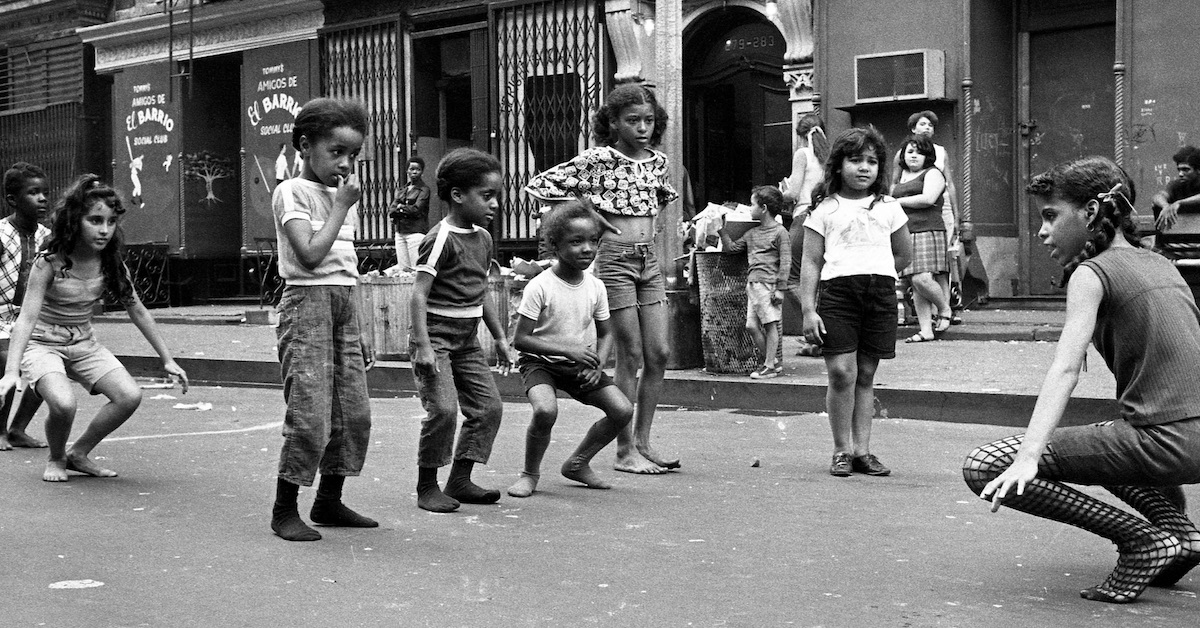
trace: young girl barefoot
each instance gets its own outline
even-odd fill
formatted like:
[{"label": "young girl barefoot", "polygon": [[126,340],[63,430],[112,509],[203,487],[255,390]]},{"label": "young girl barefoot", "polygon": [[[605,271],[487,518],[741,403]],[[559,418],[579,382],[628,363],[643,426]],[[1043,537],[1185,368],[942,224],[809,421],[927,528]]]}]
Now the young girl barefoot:
[{"label": "young girl barefoot", "polygon": [[[1200,533],[1188,518],[1181,484],[1200,483],[1200,390],[1193,379],[1200,370],[1200,315],[1188,287],[1172,264],[1159,255],[1139,247],[1132,221],[1134,190],[1125,172],[1105,157],[1088,157],[1059,165],[1033,179],[1027,189],[1036,199],[1043,220],[1039,235],[1067,278],[1067,313],[1055,357],[1040,392],[1027,432],[985,445],[967,455],[963,477],[974,492],[991,501],[993,512],[1003,504],[1030,514],[1076,526],[1113,541],[1120,555],[1115,569],[1103,583],[1080,592],[1085,599],[1119,603],[1133,602],[1148,586],[1172,586],[1200,561]],[[1120,418],[1095,425],[1057,428],[1092,342],[1116,377]],[[1102,486],[1145,516],[1145,520],[1067,486],[1065,482]]]},{"label": "young girl barefoot", "polygon": [[521,352],[519,366],[533,414],[526,436],[525,468],[516,484],[508,489],[508,495],[528,498],[534,491],[538,481],[541,462],[550,441],[550,434],[558,413],[556,391],[563,390],[579,401],[601,409],[606,415],[594,424],[561,469],[563,476],[592,488],[606,489],[611,487],[589,467],[590,460],[619,434],[632,418],[633,406],[603,370],[611,347],[608,304],[604,284],[586,271],[595,258],[600,236],[600,226],[592,211],[579,201],[568,201],[556,207],[543,221],[543,236],[556,259],[549,271],[538,274],[524,290],[514,345]]},{"label": "young girl barefoot", "polygon": [[[70,470],[98,477],[114,477],[118,474],[91,461],[90,454],[103,438],[122,425],[141,404],[141,389],[113,354],[94,339],[92,324],[93,307],[107,291],[119,297],[133,321],[162,360],[166,373],[180,378],[185,394],[188,387],[187,373],[174,362],[154,322],[134,292],[129,273],[122,260],[123,245],[118,219],[125,211],[116,192],[93,175],[83,175],[67,189],[56,211],[53,232],[45,253],[34,262],[21,312],[13,329],[5,375],[0,380],[0,398],[18,384],[18,367],[49,409],[45,427],[50,456],[42,479],[51,482],[66,482]],[[109,400],[68,451],[67,444],[76,411],[76,402],[70,379],[80,382],[91,394],[104,394]]]},{"label": "young girl barefoot", "polygon": [[627,398],[636,402],[635,421],[619,435],[615,470],[634,473],[659,474],[680,466],[679,460],[665,458],[652,447],[650,434],[656,407],[663,385],[668,354],[666,293],[663,279],[654,249],[654,239],[662,225],[656,226],[656,217],[667,203],[679,197],[668,180],[667,156],[651,147],[658,144],[666,128],[666,114],[649,89],[635,85],[623,85],[613,89],[593,120],[593,133],[600,146],[589,149],[570,160],[535,176],[526,187],[528,194],[542,201],[555,202],[577,197],[587,199],[598,209],[600,222],[606,231],[597,254],[596,275],[606,286],[616,340],[616,383]]},{"label": "young girl barefoot", "polygon": [[871,426],[874,413],[873,379],[880,360],[894,358],[897,325],[895,287],[898,270],[906,267],[912,250],[904,213],[898,202],[883,196],[887,156],[883,138],[873,129],[853,128],[837,136],[825,167],[825,196],[805,221],[801,297],[804,336],[811,342],[822,345],[828,373],[826,404],[835,445],[830,474],[844,478],[854,472],[883,476],[891,473],[870,451]]}]

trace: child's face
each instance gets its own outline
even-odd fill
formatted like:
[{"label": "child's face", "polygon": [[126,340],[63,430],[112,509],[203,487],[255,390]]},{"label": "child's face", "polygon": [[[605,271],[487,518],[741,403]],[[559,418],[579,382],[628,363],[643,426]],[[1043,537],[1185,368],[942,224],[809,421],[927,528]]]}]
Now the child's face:
[{"label": "child's face", "polygon": [[1080,206],[1055,195],[1049,198],[1037,197],[1041,205],[1042,224],[1037,236],[1042,239],[1043,245],[1049,247],[1051,257],[1059,264],[1065,266],[1081,252],[1089,239],[1087,225],[1090,218],[1099,207],[1092,200],[1085,206]]},{"label": "child's face", "polygon": [[502,181],[500,172],[491,172],[484,175],[480,183],[467,189],[455,188],[451,189],[451,212],[456,213],[463,222],[480,226],[487,226],[494,217],[499,205]]},{"label": "child's face", "polygon": [[101,201],[95,201],[89,208],[87,213],[81,219],[81,227],[76,245],[88,247],[98,253],[104,250],[108,245],[115,232],[118,221],[118,216],[115,210]]},{"label": "child's face", "polygon": [[1187,162],[1177,163],[1177,169],[1178,179],[1184,182],[1193,181],[1198,178],[1198,172]]},{"label": "child's face", "polygon": [[910,143],[906,144],[903,157],[906,167],[912,172],[918,172],[924,167],[926,157],[918,151],[916,144]]},{"label": "child's face", "polygon": [[595,221],[583,218],[576,218],[569,222],[560,240],[553,243],[554,252],[559,262],[573,269],[582,271],[588,268],[594,261],[599,244],[600,236],[600,230]]},{"label": "child's face", "polygon": [[353,170],[355,162],[364,142],[364,136],[356,130],[348,126],[341,126],[333,129],[327,134],[314,141],[303,135],[300,141],[301,151],[305,156],[303,178],[332,187],[337,187]]},{"label": "child's face", "polygon": [[878,160],[874,152],[867,149],[855,155],[845,157],[841,165],[841,177],[843,185],[843,190],[853,196],[865,196],[878,177],[879,167]]},{"label": "child's face", "polygon": [[47,191],[44,179],[35,177],[26,180],[18,194],[8,196],[6,200],[15,213],[26,220],[40,222],[45,218],[47,211]]},{"label": "child's face", "polygon": [[407,174],[410,182],[415,183],[421,180],[424,168],[418,162],[410,162],[407,167]]},{"label": "child's face", "polygon": [[758,195],[752,195],[750,207],[751,209],[751,218],[760,222],[767,213],[766,209],[760,204]]},{"label": "child's face", "polygon": [[926,117],[921,117],[910,131],[915,135],[923,135],[927,137],[932,137],[934,134],[935,128],[931,120]]},{"label": "child's face", "polygon": [[626,152],[635,152],[649,147],[656,123],[653,105],[647,104],[641,104],[629,105],[622,109],[618,117],[610,121],[618,136],[618,148]]}]

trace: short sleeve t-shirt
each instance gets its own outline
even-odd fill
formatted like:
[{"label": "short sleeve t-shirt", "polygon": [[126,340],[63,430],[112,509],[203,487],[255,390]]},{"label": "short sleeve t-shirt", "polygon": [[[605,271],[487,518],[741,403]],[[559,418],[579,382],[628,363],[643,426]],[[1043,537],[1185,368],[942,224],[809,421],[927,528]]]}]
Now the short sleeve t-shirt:
[{"label": "short sleeve t-shirt", "polygon": [[[603,283],[591,273],[584,273],[580,284],[569,284],[550,269],[537,275],[527,284],[517,313],[537,323],[533,335],[557,346],[581,346],[594,350],[598,347],[595,321],[610,319],[606,289]],[[564,362],[569,360],[565,356],[529,354],[522,352],[523,356],[547,362]]]},{"label": "short sleeve t-shirt", "polygon": [[432,275],[433,280],[427,300],[427,313],[452,318],[480,318],[483,313],[483,301],[487,286],[487,275],[492,255],[492,240],[488,231],[481,227],[462,228],[454,226],[444,219],[428,232],[420,244],[415,271]]},{"label": "short sleeve t-shirt", "polygon": [[272,203],[279,250],[279,273],[288,285],[356,285],[358,280],[357,259],[354,243],[358,217],[357,204],[349,209],[330,250],[316,268],[308,269],[300,261],[287,236],[284,225],[293,220],[304,220],[310,223],[313,234],[321,229],[332,212],[336,190],[320,183],[301,178],[292,178],[284,181],[277,186],[273,194]]},{"label": "short sleeve t-shirt", "polygon": [[862,199],[848,199],[836,194],[822,201],[810,214],[803,224],[805,228],[813,230],[824,238],[824,264],[819,278],[823,281],[843,276],[864,275],[877,275],[897,278],[890,236],[906,224],[907,218],[899,203],[889,197],[879,198],[868,196]]},{"label": "short sleeve t-shirt", "polygon": [[664,153],[649,148],[650,156],[642,160],[634,160],[609,145],[589,148],[568,161],[550,168],[532,178],[524,190],[531,196],[542,201],[555,201],[573,198],[586,198],[600,211],[624,216],[643,217],[656,216],[659,206],[679,198],[669,180],[668,159]]}]

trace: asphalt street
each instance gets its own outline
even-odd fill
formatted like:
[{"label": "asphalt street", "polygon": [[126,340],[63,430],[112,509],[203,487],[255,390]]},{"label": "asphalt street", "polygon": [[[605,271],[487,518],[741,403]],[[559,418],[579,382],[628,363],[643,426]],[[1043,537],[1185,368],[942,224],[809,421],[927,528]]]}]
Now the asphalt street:
[{"label": "asphalt street", "polygon": [[[415,507],[415,449],[421,408],[414,397],[373,398],[373,444],[362,477],[347,482],[346,502],[382,523],[376,530],[325,529],[319,543],[287,543],[271,535],[268,525],[283,404],[279,389],[197,387],[184,397],[178,389],[148,389],[140,411],[94,453],[121,476],[105,480],[76,476],[63,486],[40,482],[45,450],[0,451],[6,497],[0,510],[2,626],[498,626],[997,626],[1194,626],[1200,575],[1185,578],[1176,589],[1149,590],[1137,604],[1117,606],[1081,600],[1077,592],[1102,580],[1116,562],[1112,544],[1081,531],[1005,510],[994,514],[963,485],[959,464],[971,447],[1014,432],[1011,427],[889,418],[877,419],[872,450],[896,472],[890,478],[834,478],[827,474],[831,443],[825,418],[817,414],[722,408],[662,407],[655,425],[656,446],[683,459],[681,471],[656,478],[612,472],[612,446],[598,456],[597,469],[616,486],[605,492],[573,485],[554,472],[598,413],[565,399],[537,495],[438,515]],[[528,411],[523,403],[505,403],[506,416],[490,464],[476,472],[479,483],[503,489],[518,478]],[[82,395],[76,434],[100,402]],[[300,505],[305,514],[313,492],[303,490]],[[175,408],[179,404],[211,404],[211,409]]]}]

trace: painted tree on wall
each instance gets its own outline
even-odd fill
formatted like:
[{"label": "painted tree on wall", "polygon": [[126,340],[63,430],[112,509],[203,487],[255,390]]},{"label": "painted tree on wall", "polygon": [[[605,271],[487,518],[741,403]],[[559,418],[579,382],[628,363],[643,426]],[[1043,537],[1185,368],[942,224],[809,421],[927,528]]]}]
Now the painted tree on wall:
[{"label": "painted tree on wall", "polygon": [[181,161],[184,175],[191,178],[201,179],[205,182],[206,190],[206,197],[202,200],[208,203],[223,202],[214,195],[213,184],[216,180],[231,177],[235,174],[232,160],[207,151],[183,155]]}]

